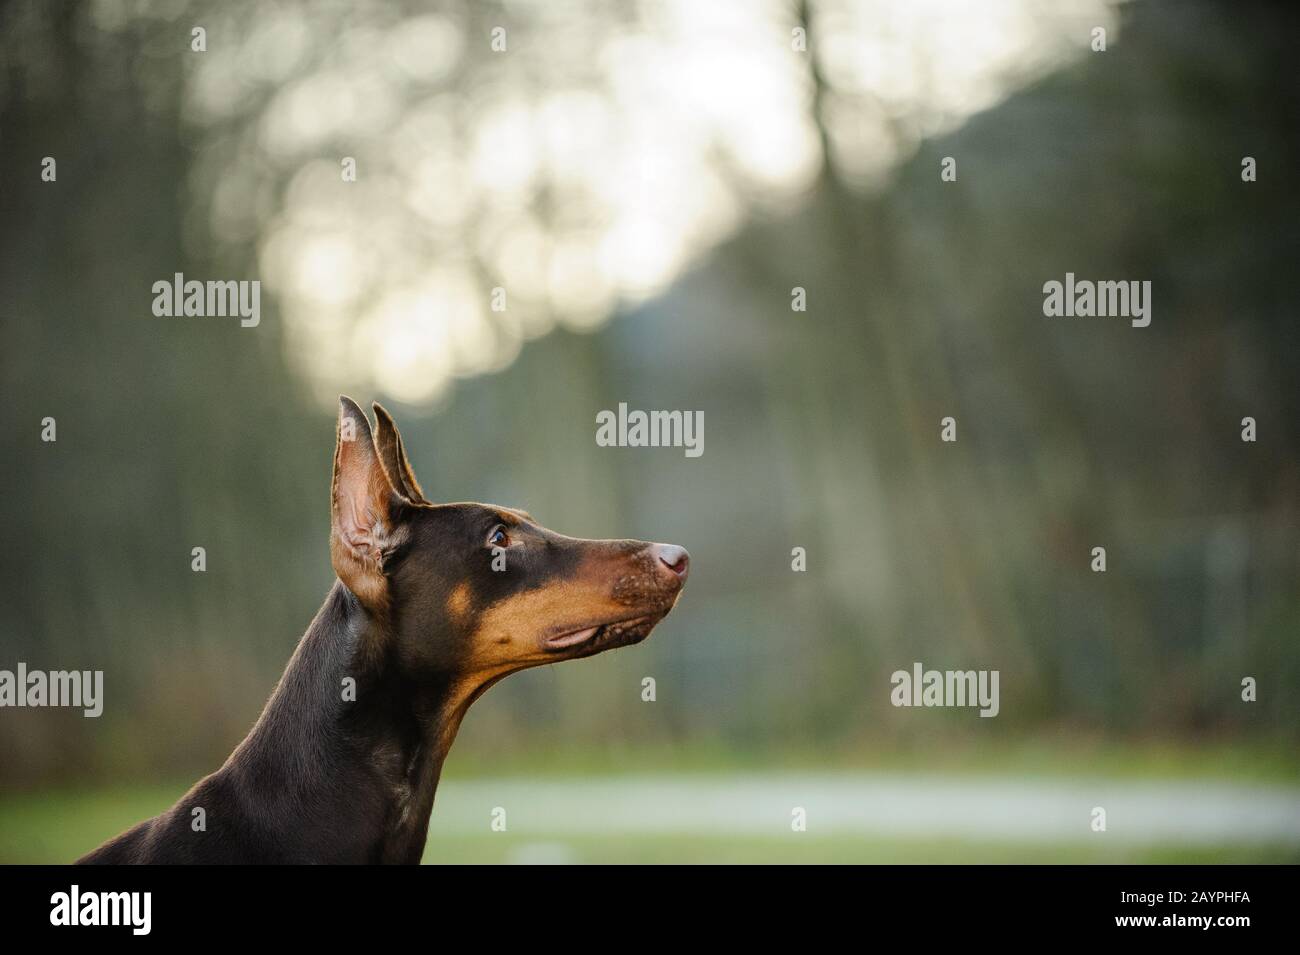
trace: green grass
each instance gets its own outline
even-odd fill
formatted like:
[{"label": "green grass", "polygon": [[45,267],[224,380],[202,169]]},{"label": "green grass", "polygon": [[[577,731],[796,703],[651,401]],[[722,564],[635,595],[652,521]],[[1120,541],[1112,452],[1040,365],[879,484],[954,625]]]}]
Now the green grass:
[{"label": "green grass", "polygon": [[175,802],[189,788],[187,784],[179,787],[142,787],[55,793],[11,795],[0,797],[0,863],[60,863],[71,862],[103,841],[144,819],[157,814]]},{"label": "green grass", "polygon": [[[793,832],[778,837],[621,834],[594,836],[551,836],[546,833],[441,831],[436,810],[424,861],[431,863],[503,863],[540,860],[591,863],[1232,863],[1300,863],[1298,847],[1285,845],[1123,846],[1104,838],[1058,845],[1037,843],[870,838],[855,834],[831,837]],[[0,863],[66,863],[113,835],[169,806],[187,789],[185,784],[172,787],[121,788],[73,793],[11,795],[0,797]]]},{"label": "green grass", "polygon": [[[1202,742],[1196,745],[1132,742],[1115,746],[1076,736],[992,745],[928,744],[912,750],[856,750],[852,752],[738,751],[729,747],[652,748],[535,752],[486,761],[475,747],[464,747],[451,758],[443,781],[502,778],[612,778],[632,774],[671,777],[753,771],[813,772],[865,770],[879,773],[964,775],[1026,781],[1076,776],[1128,781],[1216,780],[1260,784],[1293,784],[1300,779],[1300,753],[1285,743]],[[768,835],[650,834],[640,831],[589,837],[570,828],[561,836],[536,831],[470,832],[452,821],[446,804],[442,816],[435,810],[426,862],[509,862],[534,858],[594,862],[1299,862],[1295,845],[1136,846],[1101,837],[1064,844],[906,839],[810,832],[774,837]],[[113,835],[173,804],[200,774],[168,784],[0,794],[0,863],[58,863],[71,861]]]},{"label": "green grass", "polygon": [[1034,778],[1096,776],[1119,780],[1161,780],[1195,779],[1267,783],[1300,783],[1300,750],[1292,740],[1208,740],[1190,744],[1157,739],[1109,743],[1087,735],[1064,733],[1056,737],[1041,735],[1021,740],[993,741],[983,739],[927,740],[908,747],[874,748],[866,745],[827,750],[798,747],[737,748],[726,744],[695,743],[688,747],[672,746],[536,749],[500,756],[465,746],[453,751],[444,778],[515,775],[561,776],[740,771],[855,771],[995,775]]}]

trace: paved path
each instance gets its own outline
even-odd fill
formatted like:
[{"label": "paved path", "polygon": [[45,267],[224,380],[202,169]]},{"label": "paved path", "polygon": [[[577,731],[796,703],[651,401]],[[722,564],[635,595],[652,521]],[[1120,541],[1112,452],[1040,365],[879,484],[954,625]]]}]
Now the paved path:
[{"label": "paved path", "polygon": [[1130,844],[1300,843],[1300,788],[1196,781],[1158,782],[1075,779],[1014,780],[1002,777],[853,774],[762,774],[605,777],[445,781],[438,791],[431,833],[484,832],[494,806],[506,808],[510,831],[554,835],[647,834],[752,835],[789,833],[792,807],[806,808],[809,832],[902,838],[954,838],[1022,842],[1066,842],[1096,838],[1090,827],[1092,808],[1101,805],[1106,811],[1108,841]]}]

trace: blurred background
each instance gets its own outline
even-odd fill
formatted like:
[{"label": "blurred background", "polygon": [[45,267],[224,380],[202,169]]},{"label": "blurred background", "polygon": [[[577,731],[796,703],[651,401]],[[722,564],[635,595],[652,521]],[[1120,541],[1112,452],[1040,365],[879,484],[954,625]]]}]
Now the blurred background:
[{"label": "blurred background", "polygon": [[[67,861],[174,800],[243,738],[330,584],[327,501],[337,394],[384,401],[395,414],[428,497],[519,505],[565,534],[674,541],[692,551],[692,582],[674,614],[638,648],[514,676],[475,704],[448,762],[425,857],[431,861],[1300,861],[1300,348],[1296,284],[1300,91],[1293,60],[1298,11],[1268,4],[955,2],[331,2],[327,0],[18,0],[0,7],[0,319],[3,323],[0,668],[103,669],[105,712],[0,709],[0,861]],[[889,676],[912,665],[1001,671],[1001,713],[892,707]],[[1044,318],[1042,285],[1065,275],[1153,282],[1152,321]],[[618,407],[704,411],[704,453],[595,446],[595,413]],[[187,278],[262,281],[262,320],[154,317],[152,283]],[[1090,572],[1092,547],[1107,547],[1107,573]],[[957,442],[938,440],[943,417],[957,419]],[[808,809],[808,831],[790,831],[794,806]],[[510,813],[506,833],[488,829],[496,806]],[[1242,157],[1258,160],[1258,182],[1242,182]],[[957,181],[940,182],[942,157],[956,158]],[[40,442],[44,417],[57,419],[57,443]],[[192,547],[207,549],[207,572],[191,571]],[[1241,441],[1242,417],[1258,421],[1258,441]],[[1107,808],[1107,832],[1090,830],[1094,806]],[[807,572],[791,571],[793,547],[807,549]],[[57,159],[57,181],[41,181],[43,157]]]}]

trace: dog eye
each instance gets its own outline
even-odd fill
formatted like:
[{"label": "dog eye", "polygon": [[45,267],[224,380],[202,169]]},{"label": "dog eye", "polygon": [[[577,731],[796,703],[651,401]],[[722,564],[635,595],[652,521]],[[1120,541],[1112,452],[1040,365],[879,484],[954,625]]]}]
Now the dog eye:
[{"label": "dog eye", "polygon": [[497,525],[492,531],[489,536],[488,541],[489,546],[498,547],[506,547],[509,543],[509,537],[505,530],[503,525]]}]

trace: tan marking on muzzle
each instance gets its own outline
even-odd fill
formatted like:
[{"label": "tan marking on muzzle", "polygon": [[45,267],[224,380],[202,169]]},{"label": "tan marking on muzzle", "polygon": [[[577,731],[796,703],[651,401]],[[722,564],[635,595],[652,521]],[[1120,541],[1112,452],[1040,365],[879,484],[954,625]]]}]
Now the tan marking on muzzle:
[{"label": "tan marking on muzzle", "polygon": [[455,622],[462,623],[470,610],[471,591],[468,583],[461,583],[452,592],[447,602],[448,613]]},{"label": "tan marking on muzzle", "polygon": [[482,613],[473,641],[471,659],[476,666],[486,668],[512,663],[523,663],[552,659],[541,650],[539,639],[548,630],[558,626],[576,625],[617,612],[617,606],[610,598],[611,585],[596,587],[574,581],[566,581],[503,599]]}]

